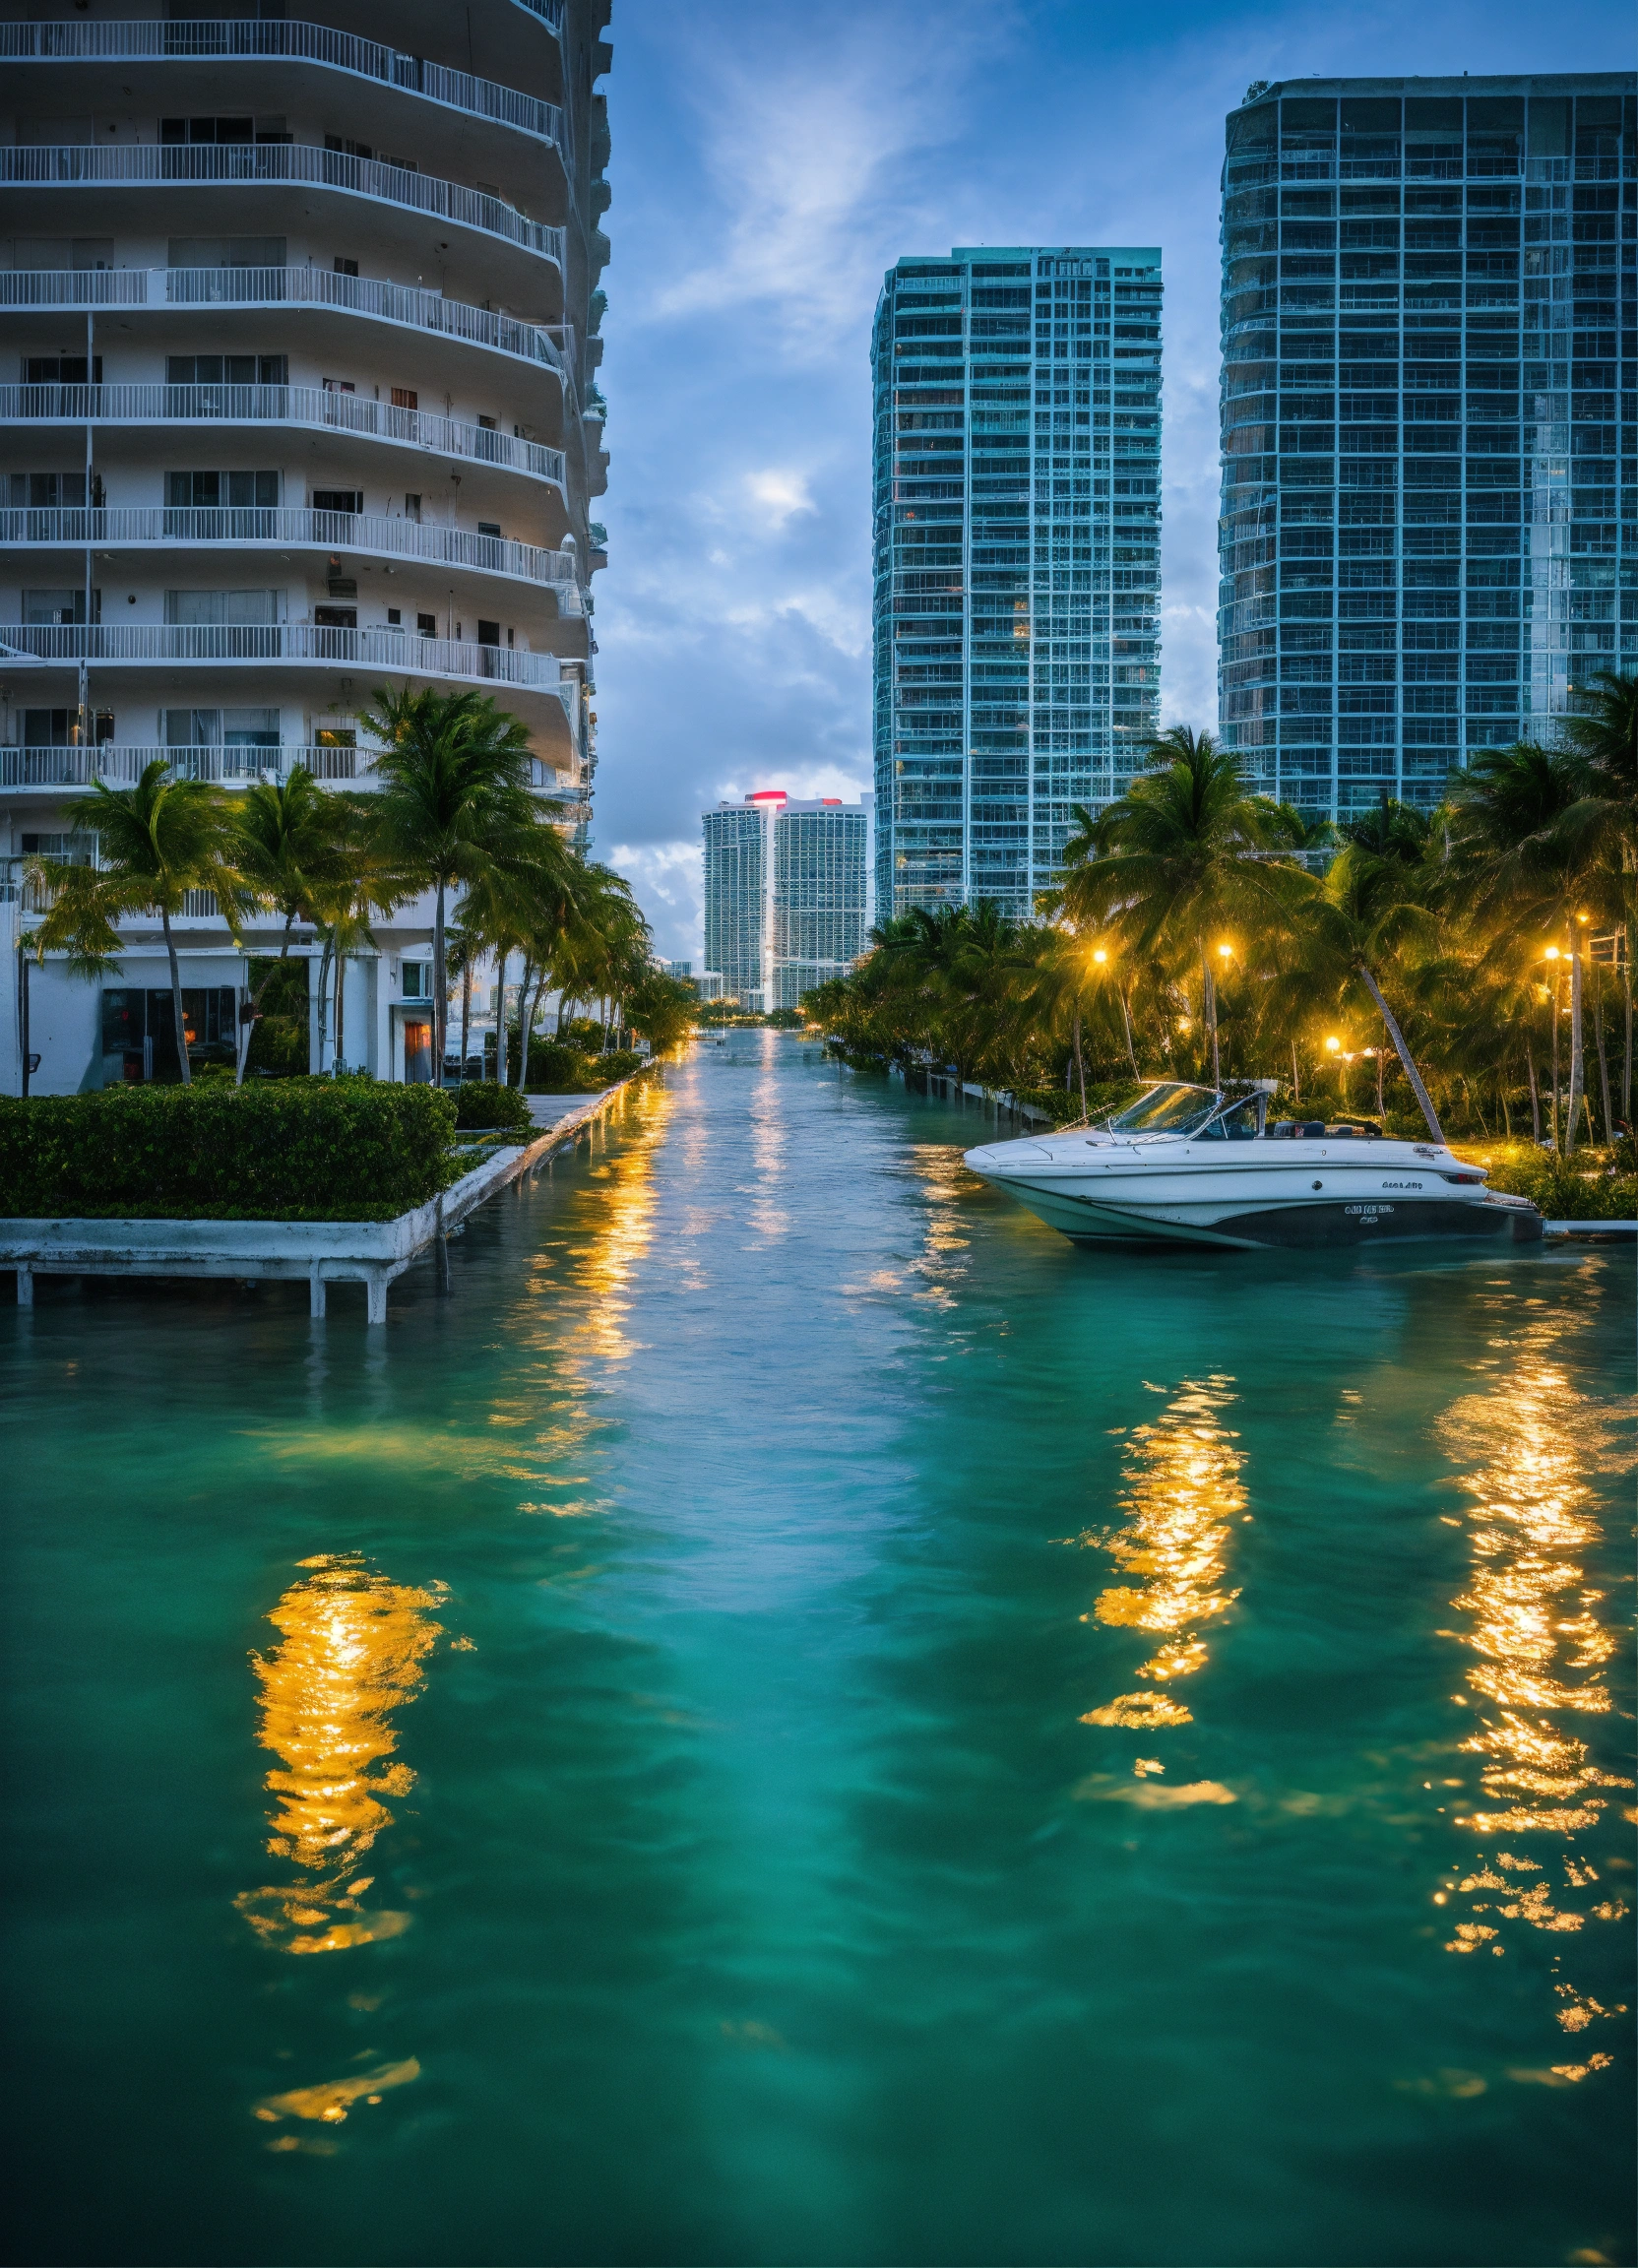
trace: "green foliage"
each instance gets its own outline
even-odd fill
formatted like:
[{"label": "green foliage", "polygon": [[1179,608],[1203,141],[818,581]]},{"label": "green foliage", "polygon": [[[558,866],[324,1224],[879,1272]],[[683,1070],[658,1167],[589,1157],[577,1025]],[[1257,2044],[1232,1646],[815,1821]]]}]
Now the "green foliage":
[{"label": "green foliage", "polygon": [[310,1053],[308,997],[309,962],[302,958],[275,962],[253,961],[250,965],[250,984],[261,1010],[261,1019],[253,1026],[247,1060],[247,1077],[280,1078],[304,1077],[308,1074]]},{"label": "green foliage", "polygon": [[1638,1174],[1620,1154],[1624,1146],[1618,1145],[1616,1152],[1590,1150],[1565,1160],[1526,1143],[1466,1146],[1460,1153],[1468,1162],[1486,1166],[1490,1187],[1531,1199],[1545,1220],[1638,1220]]},{"label": "green foliage", "polygon": [[465,1081],[456,1092],[456,1124],[459,1129],[484,1128],[533,1132],[535,1123],[523,1096],[513,1087],[503,1087],[491,1080]]},{"label": "green foliage", "polygon": [[616,1049],[594,1055],[553,1041],[536,1041],[532,1047],[529,1093],[556,1095],[598,1093],[641,1069],[642,1059],[635,1051]]},{"label": "green foliage", "polygon": [[7,1217],[278,1220],[386,1220],[427,1201],[456,1176],[448,1146],[456,1126],[453,1101],[429,1087],[405,1087],[359,1079],[300,1080],[232,1088],[223,1080],[192,1089],[149,1085],[73,1098],[0,1099],[0,1215]]}]

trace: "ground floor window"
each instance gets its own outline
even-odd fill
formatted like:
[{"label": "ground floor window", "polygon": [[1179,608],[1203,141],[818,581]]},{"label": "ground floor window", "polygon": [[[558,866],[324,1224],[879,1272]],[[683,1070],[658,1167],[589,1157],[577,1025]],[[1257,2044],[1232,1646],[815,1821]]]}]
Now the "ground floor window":
[{"label": "ground floor window", "polygon": [[[103,1086],[151,1081],[176,1083],[181,1075],[175,1037],[172,993],[168,987],[105,988],[102,995]],[[183,987],[182,998],[184,1030],[191,1066],[235,1060],[238,994],[234,986]]]}]

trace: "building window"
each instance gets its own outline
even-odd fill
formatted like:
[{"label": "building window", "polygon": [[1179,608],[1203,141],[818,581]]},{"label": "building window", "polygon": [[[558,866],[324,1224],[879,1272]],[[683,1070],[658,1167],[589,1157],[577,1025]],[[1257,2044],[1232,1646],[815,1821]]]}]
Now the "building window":
[{"label": "building window", "polygon": [[363,492],[355,489],[314,488],[312,492],[312,509],[320,511],[358,516],[363,510]]},{"label": "building window", "polygon": [[434,614],[425,612],[417,612],[416,619],[417,635],[423,638],[432,639],[438,635],[436,618]]},{"label": "building window", "polygon": [[479,618],[477,625],[477,643],[481,646],[498,647],[501,642],[499,623]]},{"label": "building window", "polygon": [[276,469],[243,472],[172,471],[166,474],[166,503],[172,509],[208,509],[221,507],[277,507],[280,501],[281,474]]},{"label": "building window", "polygon": [[171,355],[167,357],[166,382],[171,385],[285,385],[287,381],[287,357],[284,354],[239,354]]},{"label": "building window", "polygon": [[430,1000],[432,996],[432,972],[430,963],[406,961],[403,965],[403,995],[408,1000]]},{"label": "building window", "polygon": [[418,410],[418,390],[394,385],[391,391],[391,402],[393,407],[412,410]]},{"label": "building window", "polygon": [[419,524],[422,516],[422,498],[420,493],[405,493],[405,516],[411,522]]},{"label": "building window", "polygon": [[346,258],[342,256],[336,256],[333,261],[334,274],[353,278],[359,275],[358,261],[354,258]]}]

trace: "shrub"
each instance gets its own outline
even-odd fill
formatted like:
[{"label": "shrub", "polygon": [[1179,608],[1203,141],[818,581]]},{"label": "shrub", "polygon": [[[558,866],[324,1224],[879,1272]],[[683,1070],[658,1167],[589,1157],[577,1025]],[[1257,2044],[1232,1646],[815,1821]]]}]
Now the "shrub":
[{"label": "shrub", "polygon": [[384,1220],[427,1201],[454,1179],[458,1169],[449,1150],[456,1116],[451,1099],[429,1087],[380,1084],[362,1079],[291,1079],[238,1090],[217,1081],[194,1089],[147,1084],[72,1098],[0,1099],[0,1217],[284,1220]]},{"label": "shrub", "polygon": [[534,1131],[534,1121],[523,1096],[513,1087],[501,1087],[496,1080],[465,1081],[456,1092],[456,1124],[458,1129],[475,1128],[524,1131]]},{"label": "shrub", "polygon": [[537,1042],[531,1050],[531,1080],[527,1092],[553,1095],[598,1093],[640,1069],[643,1059],[633,1050],[616,1049],[589,1056],[576,1049],[553,1042]]},{"label": "shrub", "polygon": [[[1529,1198],[1547,1220],[1630,1220],[1638,1217],[1638,1173],[1620,1169],[1624,1163],[1620,1151],[1586,1150],[1566,1160],[1523,1142],[1456,1146],[1456,1155],[1487,1167],[1490,1187]],[[1608,1170],[1612,1156],[1617,1170]]]}]

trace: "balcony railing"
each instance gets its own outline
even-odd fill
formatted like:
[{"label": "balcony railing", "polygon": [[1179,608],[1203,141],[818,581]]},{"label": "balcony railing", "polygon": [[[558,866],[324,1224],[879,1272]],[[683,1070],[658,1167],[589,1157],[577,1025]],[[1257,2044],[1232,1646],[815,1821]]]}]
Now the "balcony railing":
[{"label": "balcony railing", "polygon": [[316,305],[368,316],[406,327],[464,341],[550,368],[567,387],[572,387],[573,326],[556,326],[566,343],[561,348],[546,327],[478,308],[425,289],[312,267],[0,271],[0,308],[112,309]]},{"label": "balcony railing", "polygon": [[[94,747],[0,745],[0,788],[10,790],[87,788],[97,779],[115,787],[133,784],[154,760],[162,760],[179,776],[219,783],[250,782],[269,776],[285,780],[298,765],[319,781],[369,781],[375,752],[369,748],[300,745],[240,747],[210,743],[183,746],[105,743]],[[530,757],[530,783],[540,792],[555,799],[578,799],[582,792],[574,775],[536,757]]]},{"label": "balcony railing", "polygon": [[135,383],[114,385],[0,385],[0,422],[133,423],[249,422],[299,425],[426,449],[442,456],[518,471],[564,487],[567,471],[563,452],[492,429],[349,394],[309,387]]},{"label": "balcony railing", "polygon": [[211,662],[318,663],[508,684],[556,696],[571,722],[578,708],[578,684],[561,678],[557,657],[472,642],[412,636],[393,628],[347,629],[298,623],[223,625],[39,624],[0,625],[0,647],[37,655],[44,662],[142,663]]},{"label": "balcony railing", "polygon": [[[567,149],[564,113],[556,106],[505,87],[315,23],[229,19],[213,21],[0,24],[0,62],[174,59],[295,60],[312,62],[397,88],[440,104],[514,127]],[[560,21],[560,12],[524,0],[536,13]]]},{"label": "balcony railing", "polygon": [[335,188],[476,228],[563,265],[564,229],[531,220],[498,197],[397,165],[309,145],[245,143],[215,145],[62,146],[0,148],[0,185],[81,184],[98,186],[188,183],[321,186]]},{"label": "balcony railing", "polygon": [[0,544],[102,546],[235,544],[278,544],[373,553],[463,567],[559,589],[563,596],[579,601],[577,555],[429,523],[305,508],[244,507],[152,507],[94,509],[69,508],[0,509]]}]

